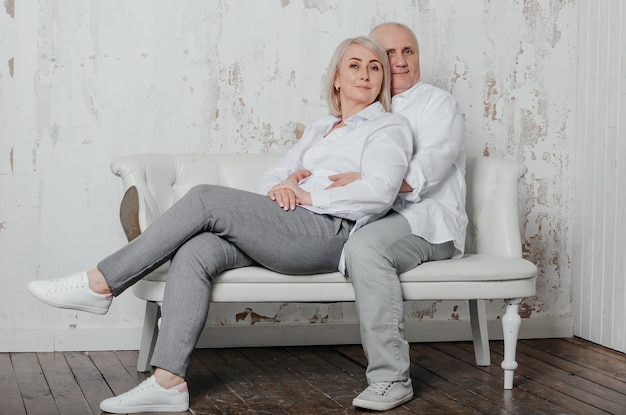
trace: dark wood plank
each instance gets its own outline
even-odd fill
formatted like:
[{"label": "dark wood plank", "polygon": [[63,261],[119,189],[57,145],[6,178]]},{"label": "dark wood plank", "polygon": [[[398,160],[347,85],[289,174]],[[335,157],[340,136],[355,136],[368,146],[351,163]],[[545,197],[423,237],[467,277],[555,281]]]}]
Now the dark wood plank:
[{"label": "dark wood plank", "polygon": [[577,337],[557,339],[555,340],[559,341],[563,341],[571,343],[577,347],[581,347],[602,355],[609,356],[612,361],[614,361],[626,363],[626,354],[591,342]]},{"label": "dark wood plank", "polygon": [[264,382],[270,382],[272,386],[264,390],[265,394],[278,402],[281,408],[291,413],[303,413],[313,408],[318,409],[320,413],[330,413],[338,409],[338,405],[321,393],[311,393],[311,386],[308,380],[291,370],[283,363],[293,356],[280,348],[247,348],[240,350],[242,354],[253,363],[254,368],[252,374],[254,382],[260,385]]},{"label": "dark wood plank", "polygon": [[410,353],[412,362],[436,376],[429,376],[421,381],[436,388],[446,395],[461,402],[465,405],[474,410],[485,413],[497,413],[507,414],[512,413],[507,408],[498,406],[476,392],[476,388],[481,386],[483,382],[490,381],[489,375],[481,372],[474,372],[470,375],[461,372],[455,362],[443,355],[427,344],[412,344]]},{"label": "dark wood plank", "polygon": [[[596,405],[597,399],[589,403],[609,412],[618,412],[626,407],[626,395],[624,391],[624,383],[617,381],[614,377],[614,371],[608,375],[587,367],[592,365],[588,360],[593,360],[592,354],[588,352],[579,355],[579,360],[571,362],[571,352],[566,350],[564,356],[568,356],[567,358],[548,353],[540,349],[543,343],[539,341],[532,345],[522,341],[518,346],[519,352],[539,360],[550,367],[550,372],[564,383],[593,395],[603,401],[603,405]],[[564,350],[568,348],[568,343],[562,342]],[[605,366],[603,362],[596,366]],[[594,358],[601,358],[596,354]]]},{"label": "dark wood plank", "polygon": [[83,415],[92,413],[90,408],[80,388],[73,375],[63,354],[58,351],[53,353],[39,353],[38,358],[49,388],[52,394],[59,412],[64,415]]},{"label": "dark wood plank", "polygon": [[49,389],[35,353],[16,353],[11,355],[14,370],[27,414],[32,415],[48,415],[59,414],[56,404]]},{"label": "dark wood plank", "polygon": [[[310,385],[310,391],[317,391],[332,400],[337,406],[337,413],[344,413],[342,411],[353,411],[352,400],[364,387],[366,383],[346,374],[335,366],[316,354],[320,348],[302,347],[289,347],[284,349],[292,356],[285,356],[281,362],[287,366],[290,370],[296,373],[307,381]],[[341,387],[337,386],[340,383]]]},{"label": "dark wood plank", "polygon": [[[475,365],[475,354],[471,343],[436,343],[431,346],[442,351],[450,356],[464,362],[475,370],[480,370],[490,374],[495,381],[488,384],[492,390],[488,393],[492,396],[502,395],[503,390],[503,371],[499,364],[492,363],[489,367],[481,367]],[[524,388],[518,388],[514,392],[504,391],[505,395],[514,395],[514,402],[509,402],[507,409],[515,413],[525,413],[542,414],[569,413],[571,408],[569,409],[542,398],[532,393]],[[493,361],[501,361],[501,358]]]},{"label": "dark wood plank", "polygon": [[[587,347],[579,347],[573,343],[568,342],[556,339],[537,339],[531,342],[522,340],[520,343],[553,355],[556,359],[550,359],[550,361],[566,370],[570,369],[577,370],[576,374],[592,381],[600,381],[607,386],[623,394],[626,393],[626,365],[615,364],[618,357],[624,358],[624,356],[618,352],[608,353],[608,349],[602,348],[599,346],[592,348],[590,342]],[[567,365],[567,361],[577,362],[574,365]],[[599,349],[604,349],[601,353]],[[600,376],[603,380],[598,380]]]},{"label": "dark wood plank", "polygon": [[[518,344],[518,350],[516,358],[519,366],[515,373],[527,378],[532,379],[543,386],[544,388],[559,392],[582,404],[586,404],[591,408],[595,408],[592,413],[607,413],[618,414],[623,413],[623,406],[607,401],[591,392],[588,388],[594,389],[600,386],[578,377],[548,364],[542,360],[535,357],[530,356],[522,351]],[[503,344],[500,342],[493,342],[491,348],[499,354],[503,356]],[[529,351],[530,347],[525,347],[525,351]]]},{"label": "dark wood plank", "polygon": [[94,351],[89,353],[90,356],[95,365],[106,381],[114,395],[119,395],[135,387],[137,383],[128,373],[113,351]]},{"label": "dark wood plank", "polygon": [[19,415],[26,414],[26,410],[24,404],[20,391],[17,379],[9,353],[0,353],[0,395],[2,398],[2,413]]},{"label": "dark wood plank", "polygon": [[220,381],[204,364],[198,357],[202,352],[202,348],[193,352],[187,375],[187,382],[189,386],[190,394],[190,407],[196,413],[211,415],[243,413],[237,411],[240,409],[245,411],[248,408],[238,395]]},{"label": "dark wood plank", "polygon": [[[564,408],[563,413],[584,415],[599,414],[606,414],[606,412],[580,401],[576,400],[560,391],[546,387],[547,386],[535,380],[540,373],[533,369],[521,365],[515,372],[514,385],[513,393],[517,393],[518,389],[524,390],[532,394],[545,401],[547,406],[553,404],[558,406]],[[503,359],[503,355],[496,352],[493,348],[502,349],[502,342],[497,342],[491,341],[491,360],[496,363],[488,367],[480,369],[494,373],[502,370],[499,364]],[[470,343],[457,343],[456,347],[463,349],[467,352],[473,354],[473,345]]]},{"label": "dark wood plank", "polygon": [[[415,396],[413,400],[386,413],[392,415],[424,413],[433,414],[540,414],[544,413],[591,414],[626,414],[626,382],[623,375],[626,371],[626,355],[577,339],[541,339],[519,341],[517,357],[519,366],[515,374],[513,391],[502,390],[502,341],[490,342],[493,364],[488,367],[475,366],[473,347],[470,342],[444,343],[417,343],[411,345],[411,373]],[[364,414],[369,412],[352,407],[351,401],[366,385],[365,375],[366,361],[361,345],[340,346],[244,348],[234,349],[199,349],[194,352],[187,379],[190,390],[190,413],[213,415],[253,413],[258,414]],[[104,399],[131,389],[150,375],[136,372],[137,351],[114,352],[12,353],[0,354],[0,414],[100,414],[99,404]]]},{"label": "dark wood plank", "polygon": [[118,359],[122,364],[127,372],[137,385],[152,375],[152,372],[137,372],[137,365],[138,351],[132,350],[128,350],[126,351],[116,351],[115,354]]},{"label": "dark wood plank", "polygon": [[278,414],[285,413],[266,397],[256,389],[254,384],[246,376],[245,368],[241,368],[233,367],[219,355],[222,349],[201,349],[195,353],[203,363],[221,382],[238,396],[237,410],[229,413],[245,413],[247,412],[261,414]]},{"label": "dark wood plank", "polygon": [[114,396],[100,372],[91,359],[88,353],[82,352],[65,352],[64,356],[89,406],[93,414],[99,414],[100,410],[99,406],[101,401],[105,399]]},{"label": "dark wood plank", "polygon": [[231,374],[246,379],[245,390],[249,400],[258,400],[259,404],[255,403],[256,407],[262,410],[273,411],[277,413],[290,413],[297,409],[293,407],[294,403],[281,391],[279,386],[272,377],[263,372],[253,361],[249,359],[237,349],[220,349],[215,351],[218,356],[228,365]]}]

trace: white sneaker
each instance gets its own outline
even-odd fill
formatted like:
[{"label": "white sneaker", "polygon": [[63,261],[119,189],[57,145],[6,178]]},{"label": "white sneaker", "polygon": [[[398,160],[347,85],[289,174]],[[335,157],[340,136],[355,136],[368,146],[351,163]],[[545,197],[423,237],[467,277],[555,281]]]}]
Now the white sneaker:
[{"label": "white sneaker", "polygon": [[134,388],[127,392],[115,397],[109,398],[101,402],[100,409],[105,412],[122,414],[146,412],[183,412],[189,410],[189,394],[186,382],[166,390],[158,384],[153,375]]},{"label": "white sneaker", "polygon": [[371,410],[384,411],[388,410],[407,402],[413,398],[413,391],[411,379],[405,381],[383,382],[372,383],[353,400],[353,406]]},{"label": "white sneaker", "polygon": [[108,310],[113,298],[112,294],[99,294],[94,292],[89,288],[87,274],[86,272],[80,272],[69,276],[53,280],[33,281],[28,284],[28,290],[37,298],[45,303],[55,307],[84,311],[96,314],[105,314]]}]

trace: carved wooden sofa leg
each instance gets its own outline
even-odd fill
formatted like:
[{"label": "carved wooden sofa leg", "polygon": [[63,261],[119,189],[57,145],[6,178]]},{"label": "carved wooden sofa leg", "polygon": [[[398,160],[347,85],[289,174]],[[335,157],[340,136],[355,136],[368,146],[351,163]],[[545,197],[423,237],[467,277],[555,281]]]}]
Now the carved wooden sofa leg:
[{"label": "carved wooden sofa leg", "polygon": [[501,366],[504,371],[504,388],[509,390],[513,388],[513,383],[514,371],[517,369],[518,365],[515,359],[519,331],[521,324],[521,318],[519,314],[519,308],[522,298],[511,299],[505,300],[507,304],[506,311],[502,319],[503,334],[504,340],[504,359]]}]

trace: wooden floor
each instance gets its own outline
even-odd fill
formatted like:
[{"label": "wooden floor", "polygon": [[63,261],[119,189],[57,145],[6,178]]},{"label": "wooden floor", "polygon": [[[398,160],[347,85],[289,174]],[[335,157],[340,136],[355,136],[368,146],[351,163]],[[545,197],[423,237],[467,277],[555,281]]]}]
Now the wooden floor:
[{"label": "wooden floor", "polygon": [[[517,358],[519,364],[512,391],[502,390],[503,376],[499,364],[502,359],[502,342],[491,341],[492,365],[486,368],[474,366],[472,343],[417,343],[411,345],[411,372],[416,398],[403,406],[386,413],[395,414],[626,414],[626,355],[577,339],[558,339],[526,340],[519,342]],[[343,346],[218,349],[198,349],[194,354],[188,378],[191,396],[190,414],[363,414],[367,412],[352,408],[351,400],[366,386],[364,372],[365,360],[360,346]],[[63,414],[100,414],[99,402],[106,398],[127,391],[147,376],[135,371],[137,351],[110,352],[0,353],[0,414]]]}]

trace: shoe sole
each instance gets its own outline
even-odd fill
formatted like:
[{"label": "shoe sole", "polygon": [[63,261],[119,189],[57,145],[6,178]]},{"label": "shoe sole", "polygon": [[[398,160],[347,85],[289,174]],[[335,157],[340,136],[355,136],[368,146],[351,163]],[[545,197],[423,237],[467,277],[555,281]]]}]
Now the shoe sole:
[{"label": "shoe sole", "polygon": [[47,297],[43,296],[27,287],[30,293],[38,299],[43,302],[51,306],[59,308],[68,309],[87,312],[100,315],[106,314],[108,312],[108,308],[106,309],[84,306],[77,305],[64,303],[52,300]]},{"label": "shoe sole", "polygon": [[128,407],[119,407],[103,405],[100,405],[100,409],[105,412],[121,414],[137,413],[150,412],[183,412],[188,411],[190,405],[186,404],[181,404],[179,405],[144,405]]},{"label": "shoe sole", "polygon": [[409,401],[413,398],[413,393],[404,397],[397,401],[391,403],[387,403],[367,401],[356,398],[353,401],[353,406],[365,409],[380,411],[385,411],[389,410]]}]

